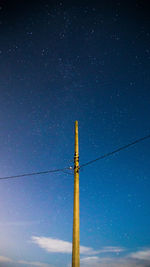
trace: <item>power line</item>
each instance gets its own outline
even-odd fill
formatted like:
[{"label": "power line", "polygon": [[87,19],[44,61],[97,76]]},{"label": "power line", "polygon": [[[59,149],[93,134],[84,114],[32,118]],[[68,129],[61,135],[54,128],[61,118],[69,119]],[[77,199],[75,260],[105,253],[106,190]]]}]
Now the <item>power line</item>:
[{"label": "power line", "polygon": [[84,167],[97,161],[103,159],[116,153],[121,151],[122,150],[123,150],[142,141],[144,141],[146,139],[150,138],[150,135],[148,135],[146,136],[136,140],[133,142],[123,146],[111,152],[109,152],[95,159],[81,165],[80,164],[80,168]]},{"label": "power line", "polygon": [[[150,138],[150,135],[148,135],[146,136],[136,140],[133,142],[123,146],[111,152],[109,152],[93,160],[89,161],[88,162],[81,165],[80,164],[80,168],[84,167],[97,161],[103,159],[116,153],[138,143],[147,139]],[[0,177],[0,180],[8,179],[19,178],[27,176],[30,176],[39,175],[51,173],[62,172],[72,175],[71,173],[65,172],[65,171],[69,170],[73,170],[73,166],[69,166],[71,167],[66,167],[61,169],[57,169],[44,171],[38,172],[27,173],[18,175],[2,177]]]},{"label": "power line", "polygon": [[69,170],[73,168],[71,167],[64,167],[66,168],[58,169],[50,170],[38,172],[27,173],[13,176],[1,177],[0,176],[0,180],[9,179],[15,178],[19,178],[27,176],[31,176],[45,174],[51,173],[62,172],[60,171],[64,172],[65,170]]}]

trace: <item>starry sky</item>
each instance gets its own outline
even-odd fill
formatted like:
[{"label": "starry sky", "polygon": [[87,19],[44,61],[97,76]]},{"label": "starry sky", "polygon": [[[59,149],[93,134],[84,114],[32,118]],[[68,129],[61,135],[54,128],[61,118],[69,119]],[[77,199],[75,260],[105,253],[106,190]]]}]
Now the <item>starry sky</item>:
[{"label": "starry sky", "polygon": [[[149,5],[147,1],[137,0],[129,1],[110,0],[104,1],[50,1],[46,0],[28,1],[12,1],[2,0],[0,4],[0,158],[0,177],[50,170],[72,166],[74,153],[74,121],[79,120],[79,137],[80,165],[129,143],[150,133],[149,119],[150,109],[150,39]],[[149,167],[150,147],[150,138],[127,149],[102,160],[81,168],[80,173],[80,221],[81,267],[135,267],[150,267],[150,212],[149,208],[150,198],[149,190],[150,184],[150,171]],[[69,267],[71,262],[71,252],[73,209],[73,172],[69,170],[65,172],[52,173],[5,180],[0,180],[0,267]]]}]

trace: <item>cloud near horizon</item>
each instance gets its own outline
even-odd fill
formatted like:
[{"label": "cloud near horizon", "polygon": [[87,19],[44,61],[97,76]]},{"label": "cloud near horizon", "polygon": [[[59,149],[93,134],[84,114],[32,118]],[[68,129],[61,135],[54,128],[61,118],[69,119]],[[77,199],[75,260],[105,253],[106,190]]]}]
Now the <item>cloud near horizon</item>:
[{"label": "cloud near horizon", "polygon": [[84,267],[92,266],[93,267],[133,267],[149,267],[150,265],[150,248],[145,249],[135,252],[131,253],[123,257],[106,257],[108,258],[93,256],[85,257],[81,258],[81,266]]},{"label": "cloud near horizon", "polygon": [[146,249],[144,250],[138,251],[130,254],[130,257],[134,259],[143,260],[150,261],[150,249]]},{"label": "cloud near horizon", "polygon": [[[148,249],[139,250],[139,251],[126,254],[125,256],[119,257],[115,257],[114,255],[118,254],[121,252],[127,252],[124,248],[112,246],[108,246],[104,247],[99,250],[94,250],[92,247],[80,246],[80,252],[82,256],[80,261],[81,263],[81,267],[111,267],[149,267],[150,265],[150,248]],[[37,245],[41,248],[50,253],[72,253],[72,243],[67,241],[62,240],[49,237],[36,236],[32,236],[31,241]],[[112,256],[108,258],[108,253],[116,253]],[[98,256],[98,254],[104,254],[104,252],[107,257],[102,256]]]},{"label": "cloud near horizon", "polygon": [[120,258],[113,258],[115,257],[107,258],[102,258],[95,256],[93,257],[89,257],[81,258],[81,267],[115,267],[149,267],[150,265],[150,260],[149,262],[137,260],[129,258],[124,257]]},{"label": "cloud near horizon", "polygon": [[[81,265],[81,267],[128,267],[149,267],[150,265],[150,248],[146,248],[148,249],[143,249],[129,254],[125,256],[120,257],[116,257],[92,256],[93,255],[82,256],[80,261]],[[29,267],[55,267],[51,265],[46,263],[33,261],[18,260],[14,260],[10,258],[1,255],[0,258],[0,267],[18,267],[22,266]],[[117,248],[113,247],[105,247],[107,248],[103,248],[103,252],[104,250],[108,252],[108,250],[112,252],[113,248],[116,252]],[[92,250],[92,252],[95,251],[91,248],[85,247],[89,250]],[[69,242],[58,240],[64,242],[69,243]],[[62,244],[64,243],[60,243],[58,244]],[[67,266],[71,266],[70,264]],[[70,252],[70,247],[69,250]]]},{"label": "cloud near horizon", "polygon": [[33,261],[34,262],[29,261],[19,260],[14,260],[10,258],[4,256],[0,256],[0,267],[3,266],[3,267],[7,265],[6,264],[11,267],[11,266],[14,267],[22,265],[33,267],[53,267],[52,265],[45,263],[41,262],[37,262]]},{"label": "cloud near horizon", "polygon": [[9,258],[4,256],[0,256],[0,262],[5,262],[10,263],[15,262],[13,260]]}]

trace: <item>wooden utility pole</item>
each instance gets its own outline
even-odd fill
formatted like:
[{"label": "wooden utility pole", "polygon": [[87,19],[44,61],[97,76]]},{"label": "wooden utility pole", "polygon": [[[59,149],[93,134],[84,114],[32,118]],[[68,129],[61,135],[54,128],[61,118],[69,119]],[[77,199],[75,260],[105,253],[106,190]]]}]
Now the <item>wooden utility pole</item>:
[{"label": "wooden utility pole", "polygon": [[78,121],[75,121],[75,145],[74,164],[74,201],[73,220],[73,232],[72,251],[72,267],[80,267],[80,246],[79,227],[79,153],[78,134]]}]

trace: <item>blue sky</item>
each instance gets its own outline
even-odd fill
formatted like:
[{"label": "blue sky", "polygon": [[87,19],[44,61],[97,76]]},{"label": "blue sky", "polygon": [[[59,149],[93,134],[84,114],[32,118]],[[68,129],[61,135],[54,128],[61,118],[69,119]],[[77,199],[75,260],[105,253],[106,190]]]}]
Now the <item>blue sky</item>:
[{"label": "blue sky", "polygon": [[[150,96],[149,89],[150,81],[149,70],[150,54],[149,7],[146,1],[135,1],[123,3],[119,1],[109,1],[99,4],[93,1],[78,2],[56,1],[43,1],[20,3],[16,0],[13,4],[8,1],[2,1],[0,8],[1,17],[0,22],[1,41],[0,46],[0,113],[1,121],[0,144],[0,177],[48,170],[72,166],[74,151],[74,123],[77,119],[79,123],[79,135],[80,165],[150,133],[149,123],[150,105]],[[81,266],[105,267],[130,266],[148,267],[150,263],[150,241],[149,228],[150,222],[149,209],[150,197],[149,193],[150,179],[149,162],[150,140],[148,139],[105,159],[84,167],[80,171],[80,230],[81,252]],[[0,180],[0,267],[34,266],[51,267],[69,267],[71,262],[72,221],[73,209],[73,177],[71,169],[68,173],[62,172],[4,180]]]}]

